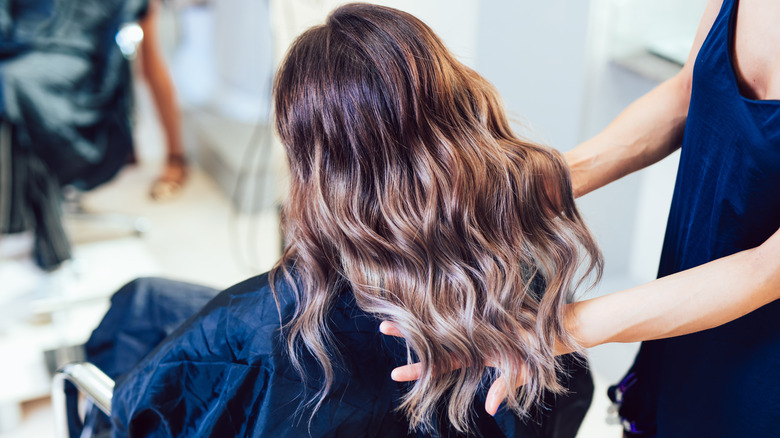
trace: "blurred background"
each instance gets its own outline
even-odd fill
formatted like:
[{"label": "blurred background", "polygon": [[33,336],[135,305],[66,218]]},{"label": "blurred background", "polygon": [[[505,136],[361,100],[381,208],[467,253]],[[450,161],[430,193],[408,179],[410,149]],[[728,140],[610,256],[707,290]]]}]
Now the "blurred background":
[{"label": "blurred background", "polygon": [[[111,293],[138,276],[160,276],[222,288],[269,269],[280,255],[278,205],[285,188],[284,158],[270,127],[270,94],[272,75],[287,46],[301,30],[323,21],[328,12],[343,1],[330,0],[181,0],[162,3],[156,13],[154,37],[173,85],[186,168],[183,179],[176,176],[167,196],[154,196],[154,186],[170,163],[170,137],[156,87],[150,85],[140,59],[131,60],[134,105],[132,112],[134,156],[109,182],[87,191],[65,187],[62,221],[73,255],[59,265],[42,269],[36,257],[33,231],[0,235],[0,437],[45,437],[54,435],[49,397],[51,370],[64,362],[78,357],[78,350],[105,313]],[[565,152],[600,131],[629,103],[679,71],[688,54],[706,0],[545,0],[388,0],[374,2],[406,10],[428,23],[463,62],[478,71],[497,87],[520,133]],[[664,161],[577,200],[607,259],[605,276],[598,288],[580,294],[589,297],[623,289],[655,278],[676,171],[678,153]],[[594,401],[579,437],[620,437],[621,430],[605,396],[606,387],[620,379],[632,360],[638,345],[624,344],[596,347],[589,352],[597,387]]]}]

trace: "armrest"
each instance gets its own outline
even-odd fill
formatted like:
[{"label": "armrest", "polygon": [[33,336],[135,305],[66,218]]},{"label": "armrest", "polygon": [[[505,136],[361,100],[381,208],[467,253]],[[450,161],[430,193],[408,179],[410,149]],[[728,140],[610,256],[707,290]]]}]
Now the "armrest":
[{"label": "armrest", "polygon": [[65,380],[75,385],[80,392],[85,394],[101,411],[110,416],[111,410],[111,404],[115,382],[93,364],[86,362],[65,364],[56,372],[53,378],[52,393],[52,402],[55,420],[56,436],[63,438],[68,437],[68,428],[65,386]]}]

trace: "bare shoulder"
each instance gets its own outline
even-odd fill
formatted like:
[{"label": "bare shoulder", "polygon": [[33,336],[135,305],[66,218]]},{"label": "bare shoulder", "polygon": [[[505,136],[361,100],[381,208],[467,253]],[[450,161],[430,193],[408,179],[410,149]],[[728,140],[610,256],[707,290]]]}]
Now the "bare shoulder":
[{"label": "bare shoulder", "polygon": [[775,0],[739,0],[733,38],[734,68],[740,78],[740,87],[743,94],[748,97],[756,99],[780,99],[780,54],[777,49],[780,44],[780,26],[776,26],[780,19],[780,3]]}]

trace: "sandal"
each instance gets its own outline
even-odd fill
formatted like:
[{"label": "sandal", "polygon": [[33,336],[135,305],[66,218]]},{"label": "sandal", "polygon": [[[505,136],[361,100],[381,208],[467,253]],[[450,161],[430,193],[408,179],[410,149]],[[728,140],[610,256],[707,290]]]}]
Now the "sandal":
[{"label": "sandal", "polygon": [[165,201],[170,200],[178,196],[181,192],[188,175],[188,163],[186,157],[182,154],[173,154],[168,156],[163,173],[152,185],[150,192],[150,197],[156,201]]}]

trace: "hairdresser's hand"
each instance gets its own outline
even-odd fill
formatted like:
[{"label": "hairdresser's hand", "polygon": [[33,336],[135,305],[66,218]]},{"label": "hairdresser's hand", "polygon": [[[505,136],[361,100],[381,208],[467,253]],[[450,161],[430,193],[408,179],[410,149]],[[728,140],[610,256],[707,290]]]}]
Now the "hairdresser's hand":
[{"label": "hairdresser's hand", "polygon": [[[500,377],[493,382],[486,397],[485,408],[490,415],[495,415],[503,401],[504,401],[508,394],[507,384],[504,378]],[[421,364],[417,363],[396,368],[391,372],[391,377],[394,381],[403,382],[413,381],[419,379],[422,373],[422,369]],[[383,321],[380,325],[380,332],[386,335],[400,337],[404,337],[394,324],[388,321]],[[522,369],[518,378],[519,385],[523,385],[525,378],[525,369]],[[490,367],[490,364],[485,365]]]}]

